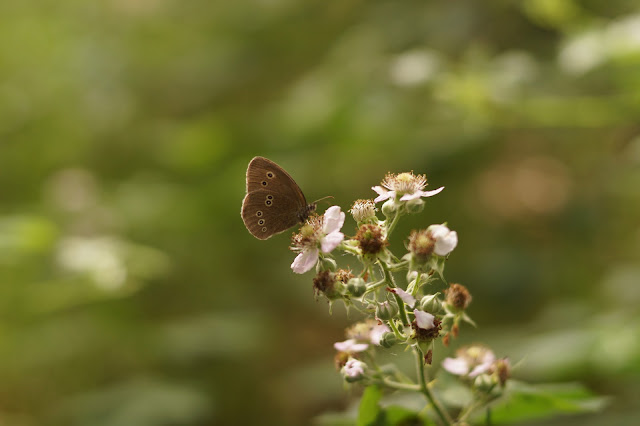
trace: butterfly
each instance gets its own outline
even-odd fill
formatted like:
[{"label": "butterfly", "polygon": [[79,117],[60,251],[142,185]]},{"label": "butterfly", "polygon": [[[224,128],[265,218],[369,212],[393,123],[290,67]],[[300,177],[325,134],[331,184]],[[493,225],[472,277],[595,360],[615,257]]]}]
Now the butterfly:
[{"label": "butterfly", "polygon": [[259,239],[264,240],[284,231],[297,224],[305,222],[309,215],[316,210],[316,202],[307,204],[305,196],[293,178],[281,167],[267,158],[256,156],[249,163],[246,174],[246,189],[247,193],[243,200],[241,214],[243,220],[246,227],[252,235]]}]

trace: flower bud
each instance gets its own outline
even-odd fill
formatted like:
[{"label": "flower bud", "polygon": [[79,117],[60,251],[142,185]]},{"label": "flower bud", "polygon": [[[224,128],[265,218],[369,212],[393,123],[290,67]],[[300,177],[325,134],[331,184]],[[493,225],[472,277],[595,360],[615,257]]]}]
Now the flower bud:
[{"label": "flower bud", "polygon": [[384,320],[389,320],[395,317],[398,312],[398,307],[395,303],[388,301],[383,302],[377,305],[375,315],[377,319]]},{"label": "flower bud", "polygon": [[336,271],[337,268],[337,264],[335,260],[331,258],[322,257],[319,263],[320,270],[325,270]]},{"label": "flower bud", "polygon": [[348,280],[347,285],[347,291],[354,297],[361,297],[366,291],[366,285],[364,279],[359,277],[355,277],[357,278],[352,278]]},{"label": "flower bud", "polygon": [[492,377],[488,374],[479,374],[475,379],[473,383],[474,388],[479,391],[486,393],[490,392],[495,385],[496,384]]},{"label": "flower bud", "polygon": [[384,215],[388,218],[394,216],[396,213],[397,209],[397,205],[393,199],[388,199],[382,206],[382,211]]},{"label": "flower bud", "polygon": [[341,371],[344,379],[349,383],[356,382],[363,379],[365,374],[366,364],[354,358],[350,358],[345,364]]},{"label": "flower bud", "polygon": [[392,332],[385,332],[382,336],[380,340],[380,346],[387,348],[389,348],[396,344],[398,340],[397,336]]},{"label": "flower bud", "polygon": [[425,204],[423,200],[419,198],[415,198],[417,199],[413,199],[406,202],[406,207],[408,212],[414,214],[416,214],[422,212],[424,208],[424,204]]},{"label": "flower bud", "polygon": [[433,313],[435,315],[444,312],[442,305],[442,303],[437,296],[441,293],[436,293],[431,295],[427,295],[422,298],[419,305],[421,310],[427,312]]}]

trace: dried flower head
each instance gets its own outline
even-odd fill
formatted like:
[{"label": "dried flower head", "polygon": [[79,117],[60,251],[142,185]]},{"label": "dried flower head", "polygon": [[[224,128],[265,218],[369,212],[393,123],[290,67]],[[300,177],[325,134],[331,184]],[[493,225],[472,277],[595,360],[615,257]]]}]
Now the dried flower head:
[{"label": "dried flower head", "polygon": [[409,249],[412,254],[420,260],[424,261],[433,253],[435,245],[435,241],[427,230],[413,230],[410,235],[409,240]]},{"label": "dried flower head", "polygon": [[354,276],[351,270],[342,269],[338,269],[335,273],[335,279],[345,284],[350,280],[348,279],[354,278]]},{"label": "dried flower head", "polygon": [[455,283],[451,283],[449,288],[445,290],[446,299],[446,303],[451,306],[458,310],[463,310],[467,308],[473,298],[466,287],[460,284]]},{"label": "dried flower head", "polygon": [[319,272],[313,279],[313,287],[316,297],[320,294],[324,294],[329,300],[333,300],[341,296],[337,282],[336,277],[334,273],[328,270],[324,270]]},{"label": "dried flower head", "polygon": [[354,239],[358,241],[363,254],[377,254],[388,244],[385,238],[383,229],[380,226],[371,224],[360,225],[360,227]]},{"label": "dried flower head", "polygon": [[356,200],[349,211],[357,223],[363,223],[376,218],[376,213],[377,209],[373,200],[367,199],[360,199]]},{"label": "dried flower head", "polygon": [[415,339],[426,341],[432,340],[438,337],[442,326],[442,322],[431,314],[417,309],[413,311],[416,319],[411,324],[414,331]]},{"label": "dried flower head", "polygon": [[399,197],[400,201],[406,201],[416,199],[422,197],[430,197],[442,191],[444,186],[432,191],[423,191],[427,184],[427,179],[425,175],[414,175],[412,171],[396,174],[388,173],[380,184],[383,186],[376,186],[371,188],[380,195],[373,202],[378,202],[392,198]]}]

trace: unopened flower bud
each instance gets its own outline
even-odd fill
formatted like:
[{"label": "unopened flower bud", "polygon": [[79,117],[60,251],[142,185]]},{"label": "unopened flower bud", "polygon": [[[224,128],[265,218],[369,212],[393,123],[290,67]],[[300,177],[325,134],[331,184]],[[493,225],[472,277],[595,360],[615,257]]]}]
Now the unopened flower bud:
[{"label": "unopened flower bud", "polygon": [[346,381],[352,383],[360,380],[364,377],[366,366],[363,362],[353,358],[350,358],[341,369],[341,373]]},{"label": "unopened flower bud", "polygon": [[475,379],[473,383],[474,388],[480,391],[485,393],[490,392],[495,385],[496,384],[492,377],[488,374],[479,374]]},{"label": "unopened flower bud", "polygon": [[442,303],[438,297],[439,293],[436,293],[431,295],[427,295],[422,298],[419,306],[422,311],[429,312],[435,314],[439,314],[443,312]]},{"label": "unopened flower bud", "polygon": [[366,291],[366,285],[364,279],[359,277],[351,278],[347,283],[347,290],[352,296],[357,297],[361,297]]},{"label": "unopened flower bud", "polygon": [[335,271],[337,268],[337,264],[335,260],[331,258],[322,257],[320,263],[320,269],[322,270],[326,270]]},{"label": "unopened flower bud", "polygon": [[408,212],[414,214],[416,214],[422,212],[424,208],[424,201],[420,198],[415,198],[417,199],[413,199],[406,202],[406,207]]},{"label": "unopened flower bud", "polygon": [[380,340],[380,344],[382,347],[389,348],[396,344],[398,340],[397,336],[392,332],[385,332],[382,336]]},{"label": "unopened flower bud", "polygon": [[394,303],[389,301],[385,301],[377,305],[375,315],[377,319],[384,320],[389,320],[395,317],[398,312],[398,306]]},{"label": "unopened flower bud", "polygon": [[451,231],[446,225],[435,224],[437,225],[431,225],[426,229],[430,236],[435,242],[434,252],[439,256],[446,256],[457,246],[458,240],[457,234],[455,231]]},{"label": "unopened flower bud", "polygon": [[508,358],[502,358],[495,361],[493,368],[494,368],[494,374],[498,381],[503,388],[505,384],[509,378],[511,374],[511,368],[510,363]]},{"label": "unopened flower bud", "polygon": [[397,205],[394,199],[388,199],[382,206],[382,210],[383,214],[387,217],[391,217],[395,215],[397,210]]},{"label": "unopened flower bud", "polygon": [[460,284],[452,283],[449,288],[445,290],[446,299],[446,303],[451,307],[458,311],[466,309],[470,303],[472,299],[472,297],[466,287]]}]

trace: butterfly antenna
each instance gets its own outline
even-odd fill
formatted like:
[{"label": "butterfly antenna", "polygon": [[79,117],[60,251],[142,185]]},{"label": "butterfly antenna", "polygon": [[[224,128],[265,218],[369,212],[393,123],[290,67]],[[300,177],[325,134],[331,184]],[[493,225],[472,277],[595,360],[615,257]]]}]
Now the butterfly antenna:
[{"label": "butterfly antenna", "polygon": [[326,196],[314,201],[312,204],[316,204],[320,202],[321,201],[323,201],[328,199],[332,199],[335,197],[331,196]]}]

